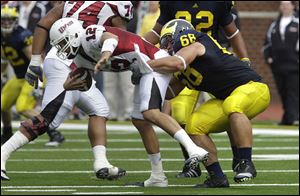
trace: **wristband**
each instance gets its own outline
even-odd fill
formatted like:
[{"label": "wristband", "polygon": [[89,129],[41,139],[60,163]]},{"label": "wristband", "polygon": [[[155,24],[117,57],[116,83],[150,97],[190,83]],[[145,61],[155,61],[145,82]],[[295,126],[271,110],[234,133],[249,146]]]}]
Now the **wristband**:
[{"label": "wristband", "polygon": [[42,56],[40,55],[32,55],[31,58],[30,65],[36,66],[40,66],[42,62]]},{"label": "wristband", "polygon": [[159,38],[160,38],[160,36],[155,30],[151,29],[152,32]]},{"label": "wristband", "polygon": [[184,71],[186,68],[186,63],[183,57],[182,57],[178,55],[173,55],[178,58],[182,61],[184,67]]},{"label": "wristband", "polygon": [[242,61],[250,61],[250,59],[246,57],[239,59]]},{"label": "wristband", "polygon": [[230,36],[226,36],[226,37],[228,40],[231,39],[239,33],[239,29],[237,29],[235,33],[234,33]]},{"label": "wristband", "polygon": [[108,38],[110,39],[106,39],[103,43],[101,51],[101,53],[105,51],[109,51],[109,52],[113,53],[118,44],[118,40],[117,40],[113,38]]}]

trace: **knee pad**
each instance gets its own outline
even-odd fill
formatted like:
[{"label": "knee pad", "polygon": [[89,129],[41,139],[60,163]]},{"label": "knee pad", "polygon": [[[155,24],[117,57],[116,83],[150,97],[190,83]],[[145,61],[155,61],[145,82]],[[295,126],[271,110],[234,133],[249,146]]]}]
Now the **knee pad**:
[{"label": "knee pad", "polygon": [[33,140],[37,138],[38,136],[43,134],[48,131],[48,123],[44,120],[40,120],[36,117],[32,117],[34,118],[26,120],[22,122],[21,121],[21,126],[31,135],[32,139]]}]

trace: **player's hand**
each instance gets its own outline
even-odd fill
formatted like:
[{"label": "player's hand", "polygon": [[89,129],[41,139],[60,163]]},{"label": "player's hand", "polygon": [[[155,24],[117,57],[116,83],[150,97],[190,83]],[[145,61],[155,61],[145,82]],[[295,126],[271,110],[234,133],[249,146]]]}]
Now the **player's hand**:
[{"label": "player's hand", "polygon": [[87,86],[87,81],[85,80],[81,80],[80,78],[80,74],[77,74],[73,76],[71,76],[71,71],[67,78],[63,85],[63,86],[66,91],[73,90],[79,90],[84,91],[86,86]]},{"label": "player's hand", "polygon": [[38,81],[39,79],[42,83],[43,81],[43,71],[41,65],[40,67],[41,63],[42,60],[41,55],[32,55],[32,57],[26,73],[25,75],[25,79],[32,87],[33,85],[36,90],[38,87]]},{"label": "player's hand", "polygon": [[246,63],[247,63],[247,64],[250,68],[251,64],[251,63],[250,59],[245,57],[246,58],[243,58],[240,60]]},{"label": "player's hand", "polygon": [[108,63],[110,56],[111,58],[112,53],[109,51],[105,51],[103,52],[102,52],[100,60],[99,60],[95,66],[94,71],[95,75],[96,74],[101,70],[102,66]]}]

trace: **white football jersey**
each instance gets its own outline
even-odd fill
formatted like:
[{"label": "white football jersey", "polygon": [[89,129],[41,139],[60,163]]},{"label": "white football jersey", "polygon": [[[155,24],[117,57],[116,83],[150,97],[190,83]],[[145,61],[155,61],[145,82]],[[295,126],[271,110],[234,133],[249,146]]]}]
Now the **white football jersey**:
[{"label": "white football jersey", "polygon": [[[64,8],[63,12],[62,17],[71,17],[77,19],[81,22],[83,27],[85,28],[90,25],[94,25],[94,24],[111,26],[112,24],[111,19],[115,16],[119,16],[124,19],[128,20],[132,19],[133,15],[133,4],[129,1],[73,1],[65,1]],[[61,61],[68,65],[72,64],[72,60],[62,60],[56,55],[57,51],[56,47],[52,47],[52,49],[47,54],[46,58],[53,58]]]},{"label": "white football jersey", "polygon": [[130,69],[130,66],[136,66],[140,67],[142,65],[147,66],[146,60],[147,61],[151,59],[156,59],[164,57],[169,56],[167,52],[156,47],[148,42],[144,40],[139,36],[135,34],[128,32],[118,28],[112,27],[105,27],[98,25],[92,25],[87,27],[82,35],[81,40],[81,47],[79,51],[74,60],[74,62],[78,67],[82,67],[93,70],[96,63],[100,60],[101,56],[101,52],[102,46],[100,41],[102,36],[105,31],[109,32],[118,36],[118,43],[112,55],[108,64],[101,69],[104,71],[113,71],[115,72],[126,71]]}]

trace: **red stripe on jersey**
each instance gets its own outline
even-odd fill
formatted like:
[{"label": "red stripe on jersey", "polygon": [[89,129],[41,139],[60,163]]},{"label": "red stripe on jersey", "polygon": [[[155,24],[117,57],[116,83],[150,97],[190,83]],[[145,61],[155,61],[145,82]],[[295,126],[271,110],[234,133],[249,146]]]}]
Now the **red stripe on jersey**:
[{"label": "red stripe on jersey", "polygon": [[[98,15],[102,9],[104,7],[105,3],[98,1],[90,5],[80,12],[79,15],[78,20],[83,21],[83,25],[81,25],[85,28],[90,25],[97,24],[99,20]],[[69,17],[71,16],[83,5],[84,1],[78,1],[67,14],[66,16]]]},{"label": "red stripe on jersey", "polygon": [[139,47],[141,52],[146,55],[151,59],[154,59],[154,54],[159,51],[159,48],[142,39],[141,37],[137,35],[121,29],[120,28],[105,26],[106,30],[111,33],[117,35],[119,39],[117,47],[113,53],[113,55],[118,55],[126,53],[135,51],[134,48],[134,44],[138,44]]}]

